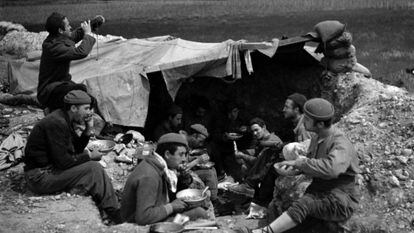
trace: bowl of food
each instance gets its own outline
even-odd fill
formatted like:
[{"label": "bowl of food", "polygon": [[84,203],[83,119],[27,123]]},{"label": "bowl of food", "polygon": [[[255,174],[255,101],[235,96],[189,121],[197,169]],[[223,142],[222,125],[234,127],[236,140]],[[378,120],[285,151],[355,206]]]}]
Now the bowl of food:
[{"label": "bowl of food", "polygon": [[203,204],[207,197],[207,195],[205,192],[203,196],[202,195],[203,190],[197,189],[185,189],[180,191],[176,194],[176,198],[181,199],[192,207],[195,207],[200,206]]},{"label": "bowl of food", "polygon": [[97,150],[103,153],[107,153],[111,151],[112,151],[116,144],[114,141],[108,140],[92,140],[88,143],[87,148],[91,151]]},{"label": "bowl of food", "polygon": [[243,135],[238,133],[232,132],[228,133],[227,132],[228,137],[232,140],[236,140],[241,138]]},{"label": "bowl of food", "polygon": [[172,222],[160,222],[158,223],[152,224],[150,227],[150,232],[153,233],[179,233],[183,231],[184,229],[184,227],[180,224]]}]

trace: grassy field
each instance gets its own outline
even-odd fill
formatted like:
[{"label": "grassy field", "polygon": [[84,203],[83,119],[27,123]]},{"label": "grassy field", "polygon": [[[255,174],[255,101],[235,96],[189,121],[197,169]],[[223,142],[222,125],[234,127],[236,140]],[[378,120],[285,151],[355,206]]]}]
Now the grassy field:
[{"label": "grassy field", "polygon": [[304,34],[312,30],[314,25],[322,20],[336,19],[347,24],[347,28],[353,35],[359,62],[370,68],[375,78],[397,85],[406,87],[410,90],[414,90],[414,76],[405,73],[405,68],[414,68],[414,37],[411,32],[414,24],[413,0],[349,0],[345,1],[331,0],[226,0],[180,0],[174,1],[158,0],[146,1],[142,0],[130,1],[88,1],[82,4],[75,4],[73,0],[59,1],[44,5],[27,5],[32,2],[41,3],[42,0],[34,1],[20,0],[13,3],[21,2],[21,5],[5,6],[0,8],[1,20],[14,21],[22,24],[31,31],[42,31],[45,18],[53,11],[58,11],[68,16],[74,26],[78,25],[80,20],[99,14],[106,15],[107,22],[101,30],[100,34],[108,34],[121,35],[128,38],[135,37],[141,38],[168,34],[190,40],[206,42],[216,42],[226,40],[230,38],[234,40],[245,39],[252,41],[266,41],[283,36],[295,36]]},{"label": "grassy field", "polygon": [[253,0],[187,0],[154,0],[116,1],[94,1],[60,0],[53,1],[47,0],[38,0],[34,1],[22,0],[2,0],[4,1],[0,11],[1,18],[20,23],[43,23],[48,14],[53,11],[58,11],[63,13],[70,18],[87,18],[97,14],[103,14],[109,19],[128,19],[141,18],[157,20],[168,18],[191,18],[253,16],[265,16],[277,14],[285,14],[288,12],[304,12],[355,9],[378,8],[384,9],[407,8],[413,6],[413,0]]}]

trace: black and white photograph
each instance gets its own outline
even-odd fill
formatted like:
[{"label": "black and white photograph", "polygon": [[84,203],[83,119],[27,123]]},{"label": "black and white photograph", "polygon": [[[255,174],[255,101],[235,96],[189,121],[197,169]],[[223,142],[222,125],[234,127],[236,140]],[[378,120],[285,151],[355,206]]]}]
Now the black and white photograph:
[{"label": "black and white photograph", "polygon": [[228,233],[409,233],[414,231],[414,0],[0,0],[0,233],[132,232],[153,233],[210,232]]}]

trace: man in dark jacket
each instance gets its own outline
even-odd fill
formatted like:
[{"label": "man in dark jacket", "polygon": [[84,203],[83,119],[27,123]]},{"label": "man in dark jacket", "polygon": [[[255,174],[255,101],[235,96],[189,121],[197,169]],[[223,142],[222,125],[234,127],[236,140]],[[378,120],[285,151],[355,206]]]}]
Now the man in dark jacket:
[{"label": "man in dark jacket", "polygon": [[280,175],[293,175],[304,174],[309,177],[313,177],[313,180],[303,196],[296,201],[284,212],[268,226],[262,229],[255,230],[252,232],[273,232],[277,233],[286,231],[295,227],[296,232],[301,232],[317,225],[321,227],[332,226],[337,229],[327,228],[319,229],[319,232],[339,232],[339,225],[350,218],[358,205],[358,197],[359,195],[355,186],[355,180],[356,174],[360,172],[359,161],[355,150],[353,146],[343,133],[331,126],[334,114],[334,108],[332,104],[325,100],[320,98],[315,98],[307,101],[304,105],[304,125],[306,130],[317,133],[312,139],[307,157],[295,160],[285,161],[279,163],[274,166]]},{"label": "man in dark jacket", "polygon": [[183,112],[182,108],[177,105],[173,104],[168,110],[167,113],[168,114],[167,118],[162,121],[154,130],[153,135],[154,140],[158,141],[161,136],[168,133],[179,133],[180,130],[182,130],[182,122]]},{"label": "man in dark jacket", "polygon": [[[236,151],[235,156],[242,165],[246,167],[244,183],[240,185],[230,186],[229,191],[250,197],[253,197],[255,193],[259,189],[259,185],[271,167],[277,157],[277,151],[281,148],[283,144],[280,138],[273,133],[268,131],[265,122],[260,118],[253,118],[250,122],[250,127],[255,139],[255,147],[252,149],[246,150],[246,153],[241,151]],[[242,168],[240,172],[244,172]]]},{"label": "man in dark jacket", "polygon": [[[63,97],[70,91],[76,89],[86,91],[86,86],[82,84],[77,84],[72,81],[69,71],[71,60],[78,60],[86,57],[91,51],[96,39],[92,36],[90,22],[88,21],[81,23],[81,27],[73,31],[68,20],[64,15],[54,12],[47,19],[45,27],[49,34],[42,44],[42,53],[40,62],[38,86],[37,91],[37,98],[41,105],[48,107],[50,112],[56,109],[63,107]],[[81,44],[76,47],[75,44],[82,40]]]},{"label": "man in dark jacket", "polygon": [[177,175],[177,171],[181,165],[186,162],[187,150],[188,144],[186,139],[183,135],[174,133],[168,133],[159,138],[156,153],[149,156],[139,164],[129,176],[124,189],[121,206],[121,214],[123,219],[127,222],[136,223],[140,225],[146,225],[166,220],[174,214],[183,212],[192,219],[203,218],[207,218],[207,212],[200,207],[191,209],[182,199],[169,199],[175,195],[180,177]]},{"label": "man in dark jacket", "polygon": [[[25,176],[29,189],[35,193],[40,194],[49,194],[64,191],[74,191],[90,195],[97,204],[99,208],[105,211],[112,220],[116,223],[120,223],[119,205],[110,179],[102,167],[98,162],[90,160],[100,160],[102,154],[98,150],[90,151],[85,148],[89,141],[93,124],[92,120],[90,107],[91,99],[87,93],[79,90],[74,90],[67,94],[64,98],[65,107],[55,111],[48,115],[35,125],[28,139],[25,150]],[[86,128],[79,137],[73,130],[73,123],[85,121]]]}]

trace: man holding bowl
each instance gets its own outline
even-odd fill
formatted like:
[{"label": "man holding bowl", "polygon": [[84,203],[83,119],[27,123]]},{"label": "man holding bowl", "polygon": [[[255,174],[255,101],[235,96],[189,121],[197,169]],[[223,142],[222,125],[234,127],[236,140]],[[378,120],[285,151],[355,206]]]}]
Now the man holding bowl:
[{"label": "man holding bowl", "polygon": [[121,214],[123,219],[127,222],[136,223],[140,225],[145,225],[169,220],[177,213],[182,213],[190,217],[190,219],[207,218],[207,213],[202,207],[191,207],[183,199],[174,199],[180,181],[186,178],[179,175],[180,168],[186,161],[188,143],[186,139],[183,135],[175,133],[168,133],[161,136],[158,142],[156,152],[146,158],[139,164],[129,176],[124,189],[121,206]]}]

